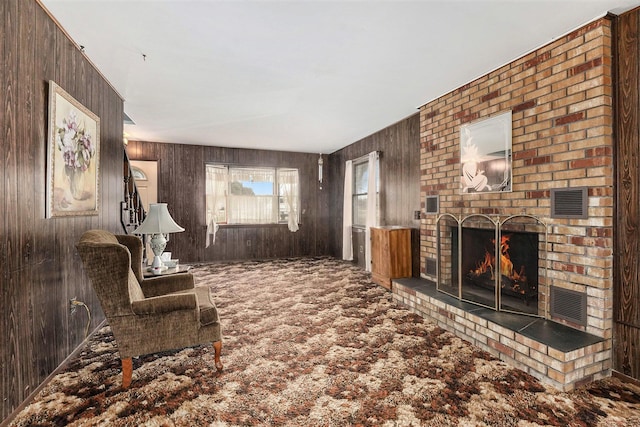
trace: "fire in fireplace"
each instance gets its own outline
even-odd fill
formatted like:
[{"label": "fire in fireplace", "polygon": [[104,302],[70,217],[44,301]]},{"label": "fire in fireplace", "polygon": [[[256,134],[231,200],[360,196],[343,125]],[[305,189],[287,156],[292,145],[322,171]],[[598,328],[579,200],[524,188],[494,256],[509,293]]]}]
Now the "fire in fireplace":
[{"label": "fire in fireplace", "polygon": [[[500,309],[531,314],[538,314],[538,234],[529,232],[506,232],[500,236],[500,243],[496,246],[496,234],[494,230],[471,228],[462,228],[462,244],[460,269],[462,276],[462,297],[466,300],[494,308],[500,304]],[[500,292],[496,293],[496,283],[498,283]],[[453,230],[456,235],[458,230]]]}]

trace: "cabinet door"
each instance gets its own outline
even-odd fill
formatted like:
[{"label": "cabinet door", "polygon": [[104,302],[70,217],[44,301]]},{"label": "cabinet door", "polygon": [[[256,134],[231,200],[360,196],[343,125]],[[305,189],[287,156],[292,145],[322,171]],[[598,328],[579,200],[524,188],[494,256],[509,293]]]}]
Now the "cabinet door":
[{"label": "cabinet door", "polygon": [[410,229],[398,229],[396,230],[389,230],[388,241],[387,248],[388,246],[388,261],[389,277],[394,278],[407,277],[411,277],[412,273],[411,231]]},{"label": "cabinet door", "polygon": [[388,234],[388,230],[377,228],[372,228],[371,231],[372,266],[372,272],[381,276],[389,277],[389,260],[387,254],[389,253]]},{"label": "cabinet door", "polygon": [[401,228],[391,227],[389,228],[371,228],[372,260],[372,275],[373,281],[390,290],[393,278],[412,277],[411,228]]}]

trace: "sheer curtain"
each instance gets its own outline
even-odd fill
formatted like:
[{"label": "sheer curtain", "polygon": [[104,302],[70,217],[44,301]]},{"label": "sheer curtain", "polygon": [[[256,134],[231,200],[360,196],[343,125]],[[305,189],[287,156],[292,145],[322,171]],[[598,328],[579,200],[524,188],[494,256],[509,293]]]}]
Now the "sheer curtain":
[{"label": "sheer curtain", "polygon": [[378,182],[378,151],[369,153],[368,158],[368,174],[367,197],[366,227],[365,238],[366,251],[365,260],[365,265],[366,271],[371,271],[371,233],[370,228],[378,225],[378,190],[377,186]]},{"label": "sheer curtain", "polygon": [[298,169],[278,169],[278,182],[282,191],[280,192],[287,210],[288,224],[288,228],[291,232],[295,232],[299,229],[298,220]]},{"label": "sheer curtain", "polygon": [[228,210],[229,208],[229,218],[228,222],[231,224],[260,224],[273,223],[273,196],[238,195],[229,196]]},{"label": "sheer curtain", "polygon": [[274,182],[274,169],[272,168],[266,169],[268,168],[259,169],[261,168],[235,168],[233,167],[229,169],[229,173],[231,182]]},{"label": "sheer curtain", "polygon": [[353,164],[352,160],[347,160],[345,166],[345,171],[343,213],[343,260],[353,260],[352,233],[352,208]]},{"label": "sheer curtain", "polygon": [[227,187],[227,168],[224,166],[206,165],[206,207],[207,211],[206,218],[207,233],[206,234],[206,247],[209,247],[211,243],[215,244],[216,234],[219,228],[218,222],[227,220],[225,210],[226,200],[225,202]]},{"label": "sheer curtain", "polygon": [[[277,222],[274,208],[277,212],[278,207],[274,202],[274,195],[275,171],[272,169],[253,169],[231,168],[229,171],[229,176],[232,194],[228,197],[228,208],[227,222],[231,224],[264,224]],[[271,184],[271,189],[270,194],[257,195],[244,193],[243,183],[264,183]]]}]

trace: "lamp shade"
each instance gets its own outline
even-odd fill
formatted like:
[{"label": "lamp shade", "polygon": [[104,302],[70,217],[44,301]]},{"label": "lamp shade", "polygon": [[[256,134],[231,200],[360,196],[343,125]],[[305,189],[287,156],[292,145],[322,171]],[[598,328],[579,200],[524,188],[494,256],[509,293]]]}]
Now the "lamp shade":
[{"label": "lamp shade", "polygon": [[144,221],[137,229],[132,232],[135,234],[149,234],[182,232],[184,229],[175,222],[168,211],[166,203],[157,203],[155,204],[150,204],[149,211]]}]

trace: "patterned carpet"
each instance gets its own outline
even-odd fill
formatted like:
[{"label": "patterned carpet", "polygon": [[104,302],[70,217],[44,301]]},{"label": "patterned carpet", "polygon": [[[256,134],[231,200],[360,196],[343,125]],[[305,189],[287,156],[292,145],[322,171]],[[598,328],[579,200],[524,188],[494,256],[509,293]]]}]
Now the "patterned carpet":
[{"label": "patterned carpet", "polygon": [[198,286],[210,286],[223,321],[225,371],[219,374],[214,367],[212,346],[202,346],[143,357],[135,361],[132,387],[124,392],[120,388],[121,374],[116,345],[107,326],[93,336],[87,348],[44,388],[37,398],[14,419],[12,426],[421,426],[640,426],[640,388],[609,378],[567,394],[545,387],[533,377],[496,359],[396,304],[387,291],[371,282],[368,275],[351,264],[329,258],[313,258],[198,266],[193,270]]}]

